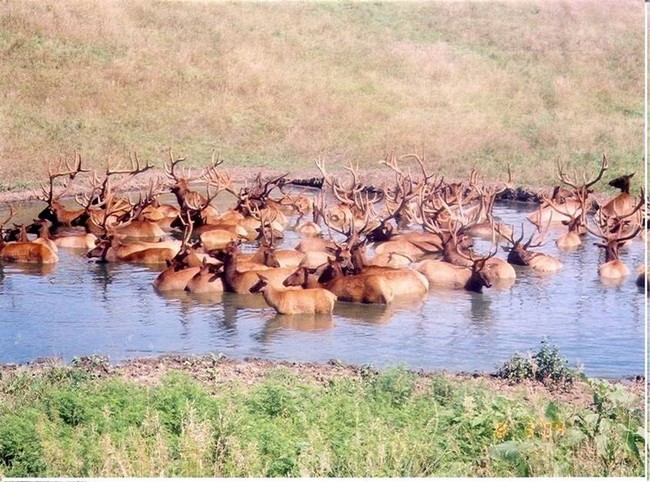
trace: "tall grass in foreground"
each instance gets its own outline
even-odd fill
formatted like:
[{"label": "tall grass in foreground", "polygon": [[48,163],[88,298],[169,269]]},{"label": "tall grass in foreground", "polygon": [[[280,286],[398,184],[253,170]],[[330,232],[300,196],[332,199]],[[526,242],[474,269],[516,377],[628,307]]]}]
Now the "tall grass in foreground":
[{"label": "tall grass in foreground", "polygon": [[379,2],[208,2],[60,0],[0,2],[0,189],[30,186],[45,176],[47,162],[78,150],[92,167],[135,150],[143,158],[159,164],[165,159],[168,145],[197,163],[207,161],[215,148],[229,164],[298,169],[313,167],[313,159],[321,153],[334,164],[350,160],[372,168],[395,146],[401,154],[417,148],[446,176],[464,176],[477,164],[487,178],[502,178],[509,162],[519,186],[554,183],[556,159],[581,170],[607,153],[612,160],[611,176],[643,168],[643,3],[633,0],[529,0],[498,2],[469,1]]},{"label": "tall grass in foreground", "polygon": [[555,401],[547,395],[503,397],[484,383],[453,381],[442,375],[425,380],[399,368],[334,379],[323,385],[302,381],[286,370],[273,370],[264,381],[251,385],[220,382],[216,364],[212,382],[199,383],[180,371],[171,373],[155,386],[144,386],[112,376],[98,380],[79,368],[51,368],[39,374],[22,371],[0,380],[0,476],[76,476],[80,477],[179,476],[350,476],[642,476],[642,404],[624,389],[601,381],[591,381],[594,402],[590,407]]}]

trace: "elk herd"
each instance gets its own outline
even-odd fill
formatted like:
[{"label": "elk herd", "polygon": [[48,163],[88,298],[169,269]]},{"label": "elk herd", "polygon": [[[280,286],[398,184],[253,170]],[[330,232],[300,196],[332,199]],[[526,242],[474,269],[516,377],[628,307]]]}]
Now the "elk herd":
[{"label": "elk herd", "polygon": [[[637,198],[630,194],[631,173],[608,182],[621,193],[600,205],[594,198],[594,187],[610,167],[605,155],[595,177],[578,181],[558,165],[559,185],[550,193],[542,195],[539,208],[517,227],[496,220],[492,211],[499,195],[513,183],[509,168],[507,183],[482,183],[475,169],[466,181],[450,182],[431,170],[417,154],[391,155],[382,161],[388,175],[380,187],[365,184],[351,164],[338,174],[329,173],[322,157],[315,162],[323,181],[318,187],[298,187],[284,176],[262,178],[261,173],[237,189],[221,168],[222,160],[214,157],[199,173],[183,169],[184,158],[175,158],[170,148],[164,176],[150,174],[147,189],[134,195],[118,188],[127,180],[153,168],[148,162],[144,166],[134,154],[127,169],[108,165],[102,172],[83,168],[81,157],[49,166],[48,184],[42,186],[42,200],[48,205],[31,224],[7,226],[14,214],[11,206],[1,223],[0,256],[2,263],[56,264],[58,249],[77,249],[101,263],[137,263],[160,267],[152,286],[160,292],[187,291],[194,293],[230,292],[239,294],[258,293],[280,314],[331,313],[336,302],[389,304],[397,300],[425,297],[432,287],[479,292],[494,285],[508,287],[528,271],[546,273],[562,270],[562,260],[538,250],[545,244],[550,226],[565,226],[566,231],[555,240],[561,253],[591,241],[604,251],[604,262],[597,268],[602,281],[623,280],[631,272],[620,257],[624,246],[638,236],[646,236],[647,206],[642,188]],[[301,239],[295,248],[281,247],[287,229],[293,229]],[[73,183],[77,183],[76,208],[61,202]],[[214,202],[218,195],[229,196],[233,201],[229,209],[217,209]],[[475,239],[491,243],[488,250],[476,252]],[[645,266],[640,266],[636,283],[645,287]],[[499,245],[506,254],[505,260],[497,256]],[[160,198],[167,193],[168,203]]]}]

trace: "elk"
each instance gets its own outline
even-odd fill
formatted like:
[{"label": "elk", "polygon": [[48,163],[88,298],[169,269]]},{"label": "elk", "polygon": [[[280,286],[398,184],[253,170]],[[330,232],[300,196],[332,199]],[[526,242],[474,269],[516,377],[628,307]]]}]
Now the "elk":
[{"label": "elk", "polygon": [[98,242],[96,246],[85,255],[89,258],[99,258],[99,262],[104,263],[121,262],[128,262],[142,264],[165,264],[176,256],[178,249],[176,246],[178,242],[171,242],[173,247],[164,242],[160,243],[150,243],[151,247],[144,247],[137,245],[122,245],[118,237],[109,237]]},{"label": "elk", "polygon": [[223,271],[223,265],[217,265],[204,262],[197,273],[189,280],[185,288],[186,291],[197,294],[224,292]]},{"label": "elk", "polygon": [[477,236],[490,240],[495,233],[495,225],[503,232],[508,232],[508,226],[502,223],[495,222],[493,211],[497,196],[507,190],[512,184],[512,172],[508,164],[508,179],[501,187],[497,186],[489,186],[474,184],[469,187],[474,188],[479,200],[479,208],[474,219],[470,221],[464,230],[465,233],[473,236]]},{"label": "elk", "polygon": [[[176,170],[178,164],[186,161],[186,157],[174,158],[171,146],[168,151],[169,155],[169,164],[165,164],[164,169],[167,176],[173,183],[170,189],[171,193],[176,197],[180,212],[178,216],[185,216],[186,213],[191,213],[193,223],[195,227],[210,223],[210,219],[218,216],[218,212],[201,193],[194,191],[190,189],[190,183],[192,180],[188,172],[179,173]],[[226,178],[217,173],[216,169],[224,160],[215,159],[213,152],[211,164],[205,174],[208,183],[225,181]],[[191,206],[203,206],[201,210],[196,210]],[[228,187],[231,192],[236,195],[232,189]]]},{"label": "elk", "polygon": [[63,160],[59,161],[59,170],[53,170],[52,162],[48,164],[49,189],[42,185],[41,188],[44,195],[42,199],[49,205],[39,213],[37,217],[51,222],[54,230],[62,226],[71,226],[74,221],[86,211],[83,209],[76,209],[72,210],[66,209],[60,201],[61,193],[57,196],[54,195],[54,180],[61,177],[68,177],[69,180],[73,180],[79,173],[88,172],[88,170],[82,168],[82,162],[80,154],[75,154],[75,165],[73,166],[67,161],[65,161],[65,169],[62,168]]},{"label": "elk", "polygon": [[585,209],[588,205],[588,197],[593,191],[592,186],[598,182],[609,167],[608,159],[603,155],[601,166],[597,175],[588,182],[584,177],[582,185],[568,177],[559,161],[558,164],[558,176],[560,181],[564,184],[572,188],[573,198],[565,199],[563,203],[556,203],[556,209],[545,204],[541,205],[539,210],[528,217],[528,220],[538,227],[538,228],[551,222],[569,221],[571,216],[581,215],[584,224],[586,214]]},{"label": "elk", "polygon": [[[28,241],[17,241],[7,242],[0,236],[0,260],[12,263],[21,263],[45,265],[46,264],[55,264],[58,260],[58,256],[50,247],[45,244]],[[10,210],[8,218],[0,224],[1,229],[13,216],[13,210],[10,205]]]},{"label": "elk", "polygon": [[369,304],[388,304],[393,300],[394,296],[390,285],[386,279],[378,275],[361,274],[357,275],[344,275],[340,264],[336,261],[329,261],[328,263],[316,269],[304,267],[299,268],[283,281],[283,286],[301,286],[306,289],[313,288],[323,288],[330,291],[336,295],[338,300],[344,302],[355,302]]},{"label": "elk", "polygon": [[542,198],[545,205],[569,218],[561,221],[563,225],[567,226],[568,231],[556,239],[556,244],[560,249],[569,250],[576,248],[582,244],[581,236],[587,233],[584,223],[584,217],[582,214],[587,208],[583,205],[573,214],[569,215],[565,214],[557,205],[553,200],[543,195]]},{"label": "elk", "polygon": [[[324,159],[321,157],[316,161],[316,165],[323,175],[324,184],[328,185],[331,189],[334,196],[339,201],[338,205],[333,206],[326,210],[321,208],[322,215],[324,220],[328,226],[340,229],[351,224],[355,227],[362,225],[367,222],[367,210],[370,206],[379,202],[382,198],[382,194],[376,194],[370,195],[367,187],[358,180],[357,168],[353,167],[351,163],[343,168],[352,174],[352,184],[347,188],[341,185],[340,181],[326,172]],[[359,199],[360,196],[365,196],[364,202],[360,204]]]},{"label": "elk", "polygon": [[94,235],[90,233],[84,233],[58,234],[53,237],[48,226],[48,221],[44,219],[35,219],[31,225],[27,226],[27,232],[31,234],[36,234],[38,238],[51,240],[57,248],[84,249],[90,249],[96,245],[99,239]]},{"label": "elk", "polygon": [[426,277],[429,282],[430,286],[435,286],[456,289],[462,289],[474,292],[481,292],[484,287],[490,288],[492,284],[490,276],[486,269],[486,262],[496,254],[496,244],[493,238],[493,242],[488,255],[481,257],[466,254],[459,245],[456,245],[457,256],[465,258],[469,266],[459,266],[445,261],[433,260],[424,260],[415,264],[415,269]]},{"label": "elk", "polygon": [[[395,268],[375,266],[370,266],[365,259],[365,253],[367,238],[361,240],[361,236],[366,236],[372,229],[370,215],[373,211],[369,206],[373,203],[364,196],[360,196],[355,199],[355,205],[365,210],[364,224],[359,229],[351,222],[346,231],[339,230],[327,220],[324,220],[328,227],[346,236],[345,245],[337,245],[336,256],[342,268],[347,270],[346,274],[378,275],[389,281],[392,292],[394,297],[409,296],[424,296],[428,290],[428,282],[425,277],[416,271],[408,268]],[[393,212],[378,221],[374,225],[385,223],[389,217],[395,216]]]},{"label": "elk", "polygon": [[616,279],[625,277],[629,275],[630,271],[624,263],[619,258],[619,248],[623,246],[626,241],[635,237],[640,232],[641,227],[637,226],[632,233],[622,236],[610,232],[604,233],[601,229],[599,233],[587,226],[590,233],[603,240],[603,243],[595,243],[593,244],[605,250],[605,262],[599,266],[598,271],[601,278],[605,278]]},{"label": "elk", "polygon": [[277,313],[292,315],[296,314],[315,313],[327,314],[332,312],[337,296],[329,290],[321,288],[316,288],[296,290],[281,290],[274,288],[267,277],[259,273],[257,275],[259,280],[250,289],[251,293],[261,292],[267,304],[273,308]]},{"label": "elk", "polygon": [[191,265],[194,263],[193,250],[190,244],[190,239],[193,229],[193,224],[189,215],[184,225],[183,237],[180,250],[171,260],[167,262],[167,268],[160,273],[156,278],[153,283],[155,289],[160,292],[177,291],[184,291],[194,276],[200,272],[202,267],[207,261],[202,261],[195,266]]},{"label": "elk", "polygon": [[[247,271],[242,273],[237,270],[237,262],[239,250],[238,243],[232,242],[223,250],[215,255],[223,264],[223,277],[224,291],[241,294],[249,293],[250,288],[257,282],[256,271]],[[264,274],[275,287],[280,288],[283,282],[294,270],[291,268],[272,268],[263,271]]]},{"label": "elk", "polygon": [[635,203],[634,199],[630,194],[630,179],[635,175],[633,174],[619,176],[607,184],[622,191],[600,208],[600,214],[606,218],[620,216],[629,211],[634,207]]},{"label": "elk", "polygon": [[[619,279],[628,276],[631,272],[619,258],[619,250],[628,241],[636,237],[642,228],[639,224],[633,221],[631,225],[625,219],[632,218],[637,211],[644,205],[645,198],[642,190],[639,203],[629,212],[621,217],[615,218],[614,227],[607,226],[603,229],[598,223],[596,231],[587,224],[586,229],[593,235],[602,240],[600,243],[593,243],[597,246],[605,250],[605,263],[599,266],[598,272],[601,278],[612,279]],[[627,234],[623,229],[627,229]]]},{"label": "elk", "polygon": [[196,274],[200,272],[201,267],[188,267],[183,263],[172,258],[168,263],[168,267],[159,274],[154,281],[153,285],[156,290],[161,292],[174,291],[184,291],[190,281]]},{"label": "elk", "polygon": [[164,264],[174,258],[179,251],[182,243],[176,240],[157,242],[135,242],[127,244],[121,243],[125,236],[115,233],[107,224],[111,214],[110,202],[101,227],[103,231],[102,239],[97,242],[96,246],[87,252],[86,256],[89,258],[99,258],[99,262],[105,263],[109,263],[121,261],[143,264]]},{"label": "elk", "polygon": [[513,235],[509,236],[504,233],[499,233],[509,242],[510,246],[503,247],[508,254],[507,261],[511,264],[523,266],[528,266],[537,271],[542,272],[554,272],[562,269],[562,263],[554,257],[543,253],[527,251],[531,248],[539,247],[543,245],[543,233],[535,243],[533,243],[535,233],[532,234],[526,243],[522,243],[525,234],[522,223],[522,232],[520,237],[515,240]]}]

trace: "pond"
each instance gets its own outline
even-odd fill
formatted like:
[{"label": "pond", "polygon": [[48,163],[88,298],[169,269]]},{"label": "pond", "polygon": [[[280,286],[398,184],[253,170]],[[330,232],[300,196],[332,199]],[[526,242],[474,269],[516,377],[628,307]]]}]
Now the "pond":
[{"label": "pond", "polygon": [[[597,268],[604,255],[593,243],[593,237],[574,252],[560,252],[552,241],[562,229],[550,230],[550,241],[540,250],[559,257],[565,267],[556,274],[538,275],[525,268],[517,268],[518,280],[510,287],[485,289],[483,293],[432,289],[422,301],[396,303],[386,306],[337,303],[332,316],[279,316],[257,295],[222,295],[215,298],[203,298],[184,293],[160,296],[151,286],[158,272],[149,268],[125,264],[101,265],[88,260],[81,252],[59,250],[60,262],[51,269],[27,269],[13,264],[0,267],[0,363],[25,363],[41,357],[60,357],[67,361],[79,355],[102,354],[115,364],[131,358],[171,353],[196,354],[222,353],[231,358],[257,357],[274,360],[323,362],[333,359],[352,364],[371,364],[377,367],[404,364],[414,369],[491,372],[515,352],[537,351],[543,339],[558,347],[572,365],[579,364],[588,376],[619,378],[644,373],[644,291],[635,285],[635,268],[644,261],[644,242],[636,240],[622,250],[621,257],[633,274],[616,286],[605,286],[598,277]],[[519,226],[534,205],[497,204],[494,213],[501,221]],[[25,220],[30,219],[43,205],[15,206]],[[281,247],[296,246],[298,236],[289,230]],[[486,252],[490,242],[477,241],[477,252]]]}]

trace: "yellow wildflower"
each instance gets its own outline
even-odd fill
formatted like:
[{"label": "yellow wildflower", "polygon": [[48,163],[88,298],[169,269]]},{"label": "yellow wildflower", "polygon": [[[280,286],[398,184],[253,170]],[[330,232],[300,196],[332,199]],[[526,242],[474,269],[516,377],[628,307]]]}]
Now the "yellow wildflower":
[{"label": "yellow wildflower", "polygon": [[506,422],[497,422],[495,425],[494,431],[495,437],[499,440],[503,439],[506,435],[508,431],[508,426]]},{"label": "yellow wildflower", "polygon": [[553,428],[558,435],[564,435],[566,432],[566,427],[564,422],[558,422],[553,424]]},{"label": "yellow wildflower", "polygon": [[535,434],[535,423],[531,422],[530,421],[526,427],[526,434],[527,438],[533,438]]}]

